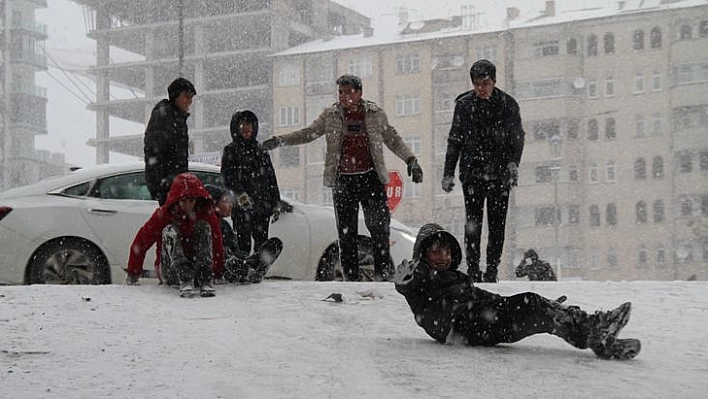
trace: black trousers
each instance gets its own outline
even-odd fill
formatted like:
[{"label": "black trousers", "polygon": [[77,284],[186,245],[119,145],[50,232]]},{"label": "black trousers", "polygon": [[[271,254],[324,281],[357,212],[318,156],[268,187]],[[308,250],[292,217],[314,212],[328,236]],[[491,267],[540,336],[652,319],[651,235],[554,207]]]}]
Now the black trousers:
[{"label": "black trousers", "polygon": [[363,174],[353,175],[339,175],[332,190],[333,200],[336,217],[340,251],[340,259],[345,280],[358,281],[359,277],[358,251],[357,246],[359,205],[363,210],[365,223],[371,235],[373,243],[373,253],[375,272],[379,274],[385,274],[390,265],[390,249],[389,245],[390,229],[390,212],[388,206],[385,185],[379,180],[378,175],[374,170]]},{"label": "black trousers", "polygon": [[498,299],[492,299],[480,304],[476,304],[470,309],[466,308],[456,319],[452,332],[464,338],[466,344],[476,346],[491,346],[501,343],[512,343],[532,335],[542,333],[551,333],[555,335],[554,309],[549,300],[535,293],[528,292]]},{"label": "black trousers", "polygon": [[509,200],[509,187],[500,180],[469,179],[463,186],[466,214],[465,243],[466,259],[468,267],[468,275],[475,276],[480,276],[481,240],[484,208],[486,202],[488,230],[488,240],[486,254],[487,267],[486,272],[488,276],[496,278],[498,266],[500,262],[505,238],[505,226]]},{"label": "black trousers", "polygon": [[268,238],[269,232],[270,216],[265,214],[246,212],[234,212],[232,216],[232,221],[238,247],[242,257],[246,257],[251,254],[252,247],[254,253],[258,251]]}]

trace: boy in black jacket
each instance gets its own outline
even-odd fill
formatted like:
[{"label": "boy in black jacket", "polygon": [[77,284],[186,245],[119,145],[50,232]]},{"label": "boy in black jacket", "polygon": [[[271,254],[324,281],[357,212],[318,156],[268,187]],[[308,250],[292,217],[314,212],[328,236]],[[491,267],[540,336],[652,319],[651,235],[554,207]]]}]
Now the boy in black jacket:
[{"label": "boy in black jacket", "polygon": [[399,267],[395,282],[395,289],[404,296],[414,314],[416,322],[433,338],[442,343],[458,341],[473,346],[493,346],[500,343],[512,343],[534,334],[545,333],[556,335],[575,347],[582,349],[590,348],[598,357],[626,359],[636,356],[641,348],[637,339],[617,339],[617,334],[628,322],[631,304],[628,302],[611,311],[588,314],[578,307],[562,305],[564,296],[555,301],[531,292],[522,293],[506,297],[475,287],[464,273],[457,270],[462,257],[459,244],[452,235],[436,224],[427,224],[420,229],[415,243],[412,263],[404,261]]},{"label": "boy in black jacket", "polygon": [[232,216],[238,247],[243,257],[249,256],[252,248],[254,253],[258,252],[267,239],[271,214],[276,220],[279,215],[280,194],[274,169],[269,155],[260,145],[257,140],[258,128],[258,119],[252,111],[237,111],[232,117],[230,127],[231,136],[233,141],[223,149],[221,165],[221,173],[224,179],[225,186],[235,194],[236,208]]},{"label": "boy in black jacket", "polygon": [[208,184],[204,186],[213,199],[216,213],[220,220],[220,229],[223,237],[224,257],[224,272],[222,276],[217,276],[227,282],[236,283],[260,283],[267,273],[269,268],[277,259],[282,249],[282,241],[277,238],[269,238],[261,247],[260,251],[244,258],[237,245],[235,232],[225,218],[231,217],[233,206],[233,195],[224,187]]}]

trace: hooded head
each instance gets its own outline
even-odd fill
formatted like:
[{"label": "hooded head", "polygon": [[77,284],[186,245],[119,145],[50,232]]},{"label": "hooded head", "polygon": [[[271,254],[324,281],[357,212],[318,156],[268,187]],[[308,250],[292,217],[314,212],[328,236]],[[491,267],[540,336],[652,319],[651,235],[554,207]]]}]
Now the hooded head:
[{"label": "hooded head", "polygon": [[199,178],[193,174],[189,173],[181,173],[175,177],[172,183],[164,206],[169,208],[183,199],[188,198],[197,198],[197,208],[213,204],[212,200],[208,191],[207,191]]},{"label": "hooded head", "polygon": [[524,259],[530,259],[534,261],[539,259],[537,252],[533,249],[529,249],[525,251],[524,255]]},{"label": "hooded head", "polygon": [[421,227],[416,238],[413,253],[413,259],[418,260],[423,259],[427,250],[436,242],[441,241],[449,245],[451,258],[450,270],[456,270],[461,262],[462,254],[460,246],[456,238],[439,225],[431,223]]},{"label": "hooded head", "polygon": [[247,110],[237,111],[232,117],[230,124],[230,130],[231,136],[234,141],[240,140],[244,140],[244,138],[241,134],[241,126],[243,122],[250,123],[252,131],[250,139],[256,142],[259,126],[258,119],[254,112]]},{"label": "hooded head", "polygon": [[181,77],[174,80],[167,88],[169,101],[173,101],[179,96],[181,92],[187,92],[193,96],[197,94],[194,85],[188,80]]}]

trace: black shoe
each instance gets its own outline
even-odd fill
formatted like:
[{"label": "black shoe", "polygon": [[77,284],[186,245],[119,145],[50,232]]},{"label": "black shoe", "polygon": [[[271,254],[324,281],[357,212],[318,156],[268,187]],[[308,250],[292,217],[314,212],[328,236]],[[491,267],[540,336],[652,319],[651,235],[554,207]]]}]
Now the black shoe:
[{"label": "black shoe", "polygon": [[468,276],[470,283],[478,283],[482,282],[482,273],[478,271],[470,271],[468,268]]},{"label": "black shoe", "polygon": [[497,273],[485,273],[483,276],[483,278],[484,282],[489,283],[497,283],[498,281],[496,274]]}]

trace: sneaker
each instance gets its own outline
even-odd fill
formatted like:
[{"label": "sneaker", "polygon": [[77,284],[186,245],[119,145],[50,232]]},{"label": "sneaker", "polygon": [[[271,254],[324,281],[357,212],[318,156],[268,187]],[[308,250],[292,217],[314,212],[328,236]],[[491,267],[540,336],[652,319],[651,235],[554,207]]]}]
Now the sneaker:
[{"label": "sneaker", "polygon": [[180,285],[180,297],[186,298],[190,298],[194,296],[194,288],[192,284],[190,283],[184,283]]},{"label": "sneaker", "polygon": [[605,312],[597,312],[592,316],[593,320],[590,327],[590,333],[588,339],[588,345],[598,357],[607,359],[613,357],[613,345],[617,336],[621,330],[629,320],[631,308],[631,302],[627,302],[613,310]]},{"label": "sneaker", "polygon": [[210,282],[204,282],[201,284],[200,291],[200,296],[203,297],[214,297],[215,295],[215,290],[211,284]]}]

